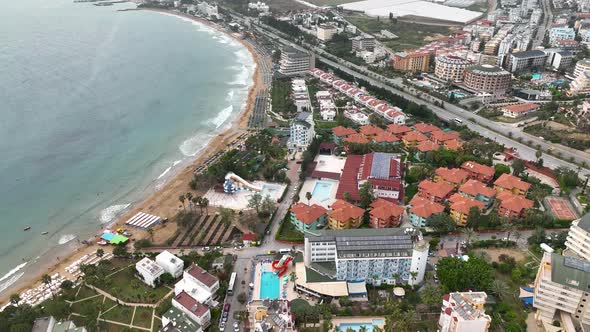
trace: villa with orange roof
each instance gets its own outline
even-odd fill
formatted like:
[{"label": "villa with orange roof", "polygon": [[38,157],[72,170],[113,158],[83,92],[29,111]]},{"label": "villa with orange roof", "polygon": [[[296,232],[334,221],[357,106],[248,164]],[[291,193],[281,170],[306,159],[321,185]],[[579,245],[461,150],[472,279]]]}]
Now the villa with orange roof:
[{"label": "villa with orange roof", "polygon": [[413,130],[409,127],[404,125],[395,124],[391,124],[387,126],[387,131],[401,138],[403,135],[407,133],[412,131]]},{"label": "villa with orange roof", "polygon": [[460,150],[462,146],[462,143],[459,141],[455,139],[455,140],[444,141],[444,147],[449,150],[456,151]]},{"label": "villa with orange roof", "polygon": [[535,111],[540,108],[540,104],[528,103],[523,104],[518,104],[505,106],[501,108],[503,116],[511,118],[518,118],[529,114]]},{"label": "villa with orange roof", "polygon": [[362,134],[352,134],[345,138],[344,139],[343,141],[347,143],[358,144],[367,144],[371,142]]},{"label": "villa with orange roof", "polygon": [[494,168],[484,165],[478,163],[473,161],[465,161],[461,166],[461,168],[468,172],[470,177],[483,182],[487,182],[491,181],[495,173]]},{"label": "villa with orange roof", "polygon": [[354,205],[343,200],[338,199],[331,206],[332,210],[329,214],[329,227],[332,229],[346,229],[357,228],[361,225],[363,216],[365,211],[361,208]]},{"label": "villa with orange roof", "polygon": [[435,131],[430,134],[430,137],[432,141],[438,144],[442,144],[447,141],[456,140],[458,139],[460,135],[458,132],[452,131],[447,132],[440,130],[439,131]]},{"label": "villa with orange roof", "polygon": [[438,214],[443,213],[444,209],[445,209],[443,205],[430,201],[417,195],[412,198],[410,202],[411,207],[409,211],[410,221],[413,226],[418,227],[424,227],[428,226],[428,222],[432,216]]},{"label": "villa with orange roof", "polygon": [[487,186],[483,183],[476,180],[470,179],[458,188],[458,192],[463,195],[477,200],[483,202],[487,208],[493,203],[496,192],[493,188]]},{"label": "villa with orange roof", "polygon": [[402,141],[405,147],[407,148],[414,147],[420,142],[428,140],[428,138],[424,135],[420,133],[415,131],[412,131],[407,133],[402,137]]},{"label": "villa with orange roof", "polygon": [[526,182],[515,176],[508,174],[502,174],[494,183],[494,189],[499,193],[504,191],[508,191],[514,194],[518,195],[525,196],[531,185],[530,183]]},{"label": "villa with orange roof", "polygon": [[486,206],[483,202],[464,196],[460,194],[456,193],[449,198],[450,203],[450,217],[456,222],[457,226],[467,226],[467,219],[469,215],[471,208],[476,207],[481,211]]},{"label": "villa with orange roof", "polygon": [[304,232],[310,230],[314,230],[325,225],[326,224],[327,210],[323,207],[316,204],[311,205],[311,206],[300,202],[292,206],[290,210],[290,216],[291,222],[299,231]]},{"label": "villa with orange roof", "polygon": [[416,149],[417,149],[419,153],[416,157],[419,159],[423,159],[422,158],[427,152],[436,151],[440,148],[440,145],[428,140],[420,142],[416,145]]},{"label": "villa with orange roof", "polygon": [[383,132],[384,132],[384,130],[378,127],[371,125],[364,125],[359,128],[360,133],[364,135],[369,137],[371,136],[375,136]]},{"label": "villa with orange roof", "polygon": [[398,143],[400,139],[396,136],[388,132],[384,131],[381,132],[373,137],[373,141],[377,143],[385,144],[389,144]]},{"label": "villa with orange roof", "polygon": [[336,143],[338,143],[343,139],[349,136],[357,133],[354,129],[341,126],[337,126],[332,129],[334,141]]},{"label": "villa with orange roof", "polygon": [[498,215],[501,217],[506,217],[510,219],[519,218],[524,217],[526,210],[532,208],[535,203],[531,200],[527,199],[520,195],[516,195],[511,193],[512,192],[504,191],[497,195],[497,198],[500,203],[498,207]]},{"label": "villa with orange roof", "polygon": [[403,214],[405,210],[403,206],[398,205],[394,203],[381,198],[377,198],[371,205],[370,216],[370,228],[385,228],[396,227],[400,225]]},{"label": "villa with orange roof", "polygon": [[435,170],[434,182],[439,183],[444,182],[449,184],[456,188],[466,182],[468,178],[469,174],[465,171],[461,169],[457,168],[450,169],[444,167],[440,167]]},{"label": "villa with orange roof", "polygon": [[455,188],[454,186],[444,182],[436,183],[429,180],[423,180],[418,186],[418,191],[417,195],[428,200],[438,203],[442,203],[448,198]]},{"label": "villa with orange roof", "polygon": [[414,125],[414,128],[419,132],[423,134],[428,134],[432,133],[436,131],[441,131],[441,129],[435,125],[423,123],[418,123]]}]

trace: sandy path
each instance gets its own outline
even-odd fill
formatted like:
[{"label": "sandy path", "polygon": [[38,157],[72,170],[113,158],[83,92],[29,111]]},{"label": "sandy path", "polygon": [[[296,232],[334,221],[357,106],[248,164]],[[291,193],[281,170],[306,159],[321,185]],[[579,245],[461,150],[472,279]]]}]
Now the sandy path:
[{"label": "sandy path", "polygon": [[[247,132],[247,126],[257,93],[265,88],[261,75],[259,63],[262,59],[252,46],[236,36],[229,34],[228,35],[246,47],[254,59],[256,67],[253,77],[253,82],[248,95],[246,106],[234,121],[230,128],[214,137],[193,162],[175,175],[158,191],[150,195],[138,203],[133,204],[132,208],[119,217],[111,227],[113,229],[124,226],[124,222],[140,211],[168,218],[173,216],[183,207],[177,197],[191,190],[195,196],[204,194],[192,191],[188,184],[198,166],[202,164],[205,160],[219,151],[223,150],[240,135]],[[20,293],[27,289],[37,286],[42,275],[46,273],[50,275],[58,272],[65,276],[69,276],[63,269],[83,255],[97,251],[98,245],[91,245],[79,248],[60,257],[54,257],[58,263],[42,266],[36,271],[30,272],[21,278],[0,296],[0,304],[7,303],[11,294]],[[176,225],[171,223],[154,227],[154,242],[161,242],[165,240],[176,231]],[[208,21],[173,11],[161,10],[159,11],[190,19],[208,25],[222,32],[227,33],[218,26]],[[138,230],[132,230],[135,239],[148,238],[147,232]],[[113,248],[103,247],[109,253]]]}]

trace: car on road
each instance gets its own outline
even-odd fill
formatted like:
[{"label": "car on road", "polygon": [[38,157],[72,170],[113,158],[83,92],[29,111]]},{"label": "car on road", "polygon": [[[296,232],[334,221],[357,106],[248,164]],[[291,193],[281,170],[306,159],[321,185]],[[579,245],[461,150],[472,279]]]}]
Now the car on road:
[{"label": "car on road", "polygon": [[271,250],[266,253],[269,255],[273,255],[277,253],[277,251],[273,250]]},{"label": "car on road", "polygon": [[225,312],[229,312],[230,308],[231,308],[231,304],[230,303],[226,303],[224,306],[224,310]]},{"label": "car on road", "polygon": [[203,250],[205,252],[207,252],[211,250],[211,248],[207,246],[208,247],[203,247],[202,251]]},{"label": "car on road", "polygon": [[234,325],[234,330],[235,332],[239,332],[240,330],[239,326],[237,322],[235,322]]},{"label": "car on road", "polygon": [[223,332],[225,329],[225,322],[222,321],[219,325],[219,331]]}]

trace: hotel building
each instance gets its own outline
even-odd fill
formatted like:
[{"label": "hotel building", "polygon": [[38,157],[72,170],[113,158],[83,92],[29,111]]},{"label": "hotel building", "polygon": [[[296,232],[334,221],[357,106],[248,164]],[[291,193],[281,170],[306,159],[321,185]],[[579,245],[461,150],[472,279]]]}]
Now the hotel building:
[{"label": "hotel building", "polygon": [[373,36],[369,35],[362,35],[351,38],[352,44],[352,50],[355,51],[371,51],[375,48],[376,42],[375,38]]},{"label": "hotel building", "polygon": [[410,53],[404,52],[400,52],[394,54],[393,66],[395,70],[414,72],[424,72],[428,71],[430,56],[430,54],[426,52],[418,52]]},{"label": "hotel building", "polygon": [[488,93],[496,97],[501,97],[506,95],[511,88],[511,74],[499,67],[488,65],[475,65],[465,69],[465,76],[463,82],[464,87],[467,89],[477,93]]},{"label": "hotel building", "polygon": [[485,292],[456,292],[443,295],[443,303],[439,320],[438,327],[440,332],[487,332],[491,324],[491,317],[485,313],[484,307],[486,303],[487,295]]},{"label": "hotel building", "polygon": [[333,37],[337,32],[337,28],[335,26],[327,24],[321,24],[317,26],[317,38],[322,41],[328,41],[332,39]]},{"label": "hotel building", "polygon": [[311,113],[306,112],[302,112],[294,119],[290,126],[290,137],[288,143],[289,149],[292,151],[305,151],[315,136],[314,123]]},{"label": "hotel building", "polygon": [[445,55],[436,57],[435,70],[434,75],[439,78],[446,81],[462,81],[465,69],[472,64],[471,61],[456,56],[450,55]]},{"label": "hotel building", "polygon": [[570,227],[567,238],[565,244],[567,248],[580,257],[590,262],[590,214],[587,214],[580,219],[573,221]]},{"label": "hotel building", "polygon": [[548,56],[545,52],[538,50],[532,50],[521,52],[511,53],[508,58],[508,62],[506,66],[507,70],[513,73],[517,73],[526,70],[531,70],[542,69],[544,66]]},{"label": "hotel building", "polygon": [[314,61],[315,63],[314,57],[306,52],[300,51],[292,47],[286,47],[281,50],[281,58],[279,64],[279,72],[284,75],[289,76],[303,75],[309,72],[309,70],[315,66]]}]

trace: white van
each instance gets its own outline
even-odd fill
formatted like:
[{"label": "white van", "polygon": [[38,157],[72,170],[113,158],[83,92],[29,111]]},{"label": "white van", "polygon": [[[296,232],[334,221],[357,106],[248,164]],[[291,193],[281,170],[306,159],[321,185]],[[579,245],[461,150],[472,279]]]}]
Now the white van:
[{"label": "white van", "polygon": [[464,121],[458,118],[455,118],[454,121],[459,124],[462,124],[463,122]]},{"label": "white van", "polygon": [[279,249],[279,253],[282,254],[288,254],[292,251],[290,249],[284,248],[283,249]]}]

